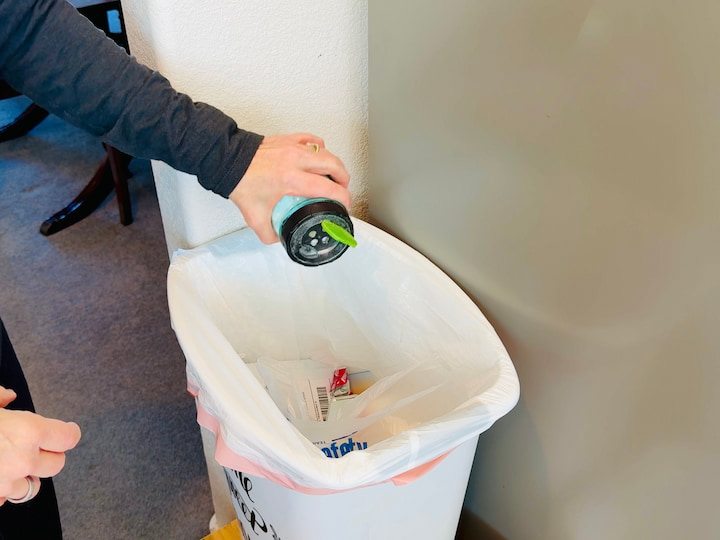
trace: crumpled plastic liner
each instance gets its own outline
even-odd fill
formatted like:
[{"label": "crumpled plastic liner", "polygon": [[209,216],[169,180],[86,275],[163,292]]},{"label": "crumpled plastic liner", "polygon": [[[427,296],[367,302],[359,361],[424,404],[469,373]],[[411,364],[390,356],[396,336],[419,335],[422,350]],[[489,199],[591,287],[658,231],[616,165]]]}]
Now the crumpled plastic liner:
[{"label": "crumpled plastic liner", "polygon": [[[174,253],[168,276],[168,294],[172,324],[187,361],[188,388],[197,400],[199,421],[217,434],[219,451],[217,457],[219,464],[308,493],[329,493],[391,481],[405,483],[423,474],[437,460],[467,440],[490,428],[495,421],[513,408],[519,397],[519,384],[514,367],[499,337],[478,308],[452,280],[418,252],[377,228],[353,218],[358,246],[328,265],[310,268],[291,262],[279,244],[264,246],[248,228],[193,249]],[[332,459],[286,418],[247,365],[263,357],[282,360],[314,359],[338,366],[357,365],[370,369],[382,385],[368,402],[365,425],[353,435],[353,444],[368,447]]]}]

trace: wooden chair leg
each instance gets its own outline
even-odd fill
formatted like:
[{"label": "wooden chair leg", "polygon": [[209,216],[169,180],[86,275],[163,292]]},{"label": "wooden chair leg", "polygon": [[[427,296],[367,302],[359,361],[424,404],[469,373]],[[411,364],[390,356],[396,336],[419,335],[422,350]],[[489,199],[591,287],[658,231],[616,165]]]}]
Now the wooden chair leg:
[{"label": "wooden chair leg", "polygon": [[112,173],[116,194],[117,201],[121,224],[127,226],[133,222],[133,218],[129,191],[127,179],[128,175],[127,167],[131,158],[130,156],[109,145],[105,145]]}]

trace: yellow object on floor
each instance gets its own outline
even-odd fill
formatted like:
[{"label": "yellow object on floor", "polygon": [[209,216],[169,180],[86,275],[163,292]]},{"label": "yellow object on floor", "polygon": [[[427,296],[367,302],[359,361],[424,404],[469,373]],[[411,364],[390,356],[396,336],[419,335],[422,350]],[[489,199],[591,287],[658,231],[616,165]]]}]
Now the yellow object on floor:
[{"label": "yellow object on floor", "polygon": [[203,538],[202,540],[243,540],[238,521],[236,519],[224,527],[218,530]]}]

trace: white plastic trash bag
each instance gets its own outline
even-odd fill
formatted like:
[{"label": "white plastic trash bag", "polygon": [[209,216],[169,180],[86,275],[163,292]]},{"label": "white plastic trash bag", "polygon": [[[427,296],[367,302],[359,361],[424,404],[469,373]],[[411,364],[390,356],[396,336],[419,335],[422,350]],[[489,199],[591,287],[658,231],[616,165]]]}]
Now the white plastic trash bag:
[{"label": "white plastic trash bag", "polygon": [[[515,405],[520,394],[516,372],[500,339],[475,304],[441,271],[413,249],[371,225],[354,218],[357,246],[329,265],[307,268],[290,261],[280,245],[264,246],[248,228],[194,249],[175,252],[168,275],[168,295],[172,324],[187,360],[188,388],[197,398],[199,422],[217,434],[217,459],[220,464],[307,493],[330,493],[391,481],[406,482],[426,472],[429,464],[488,428]],[[302,431],[287,419],[257,377],[256,361],[261,357],[277,362],[311,359],[338,366],[357,365],[371,370],[379,386],[366,400],[367,409],[342,439],[333,440],[321,422],[314,422],[319,434]]]}]

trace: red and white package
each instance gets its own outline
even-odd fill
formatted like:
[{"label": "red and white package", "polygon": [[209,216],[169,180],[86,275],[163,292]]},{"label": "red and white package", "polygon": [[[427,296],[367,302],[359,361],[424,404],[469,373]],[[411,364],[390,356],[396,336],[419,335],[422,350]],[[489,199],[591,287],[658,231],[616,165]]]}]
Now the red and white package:
[{"label": "red and white package", "polygon": [[348,376],[347,368],[339,368],[334,371],[331,381],[330,388],[330,394],[335,398],[350,395],[350,386]]}]

